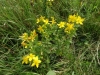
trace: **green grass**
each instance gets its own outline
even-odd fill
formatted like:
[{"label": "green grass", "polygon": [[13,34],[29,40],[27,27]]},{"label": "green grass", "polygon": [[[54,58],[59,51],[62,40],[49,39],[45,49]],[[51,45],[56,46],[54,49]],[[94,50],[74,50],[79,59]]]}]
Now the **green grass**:
[{"label": "green grass", "polygon": [[[55,0],[53,1],[51,7],[49,4],[48,7],[45,3],[45,0],[44,0],[41,2],[38,1],[40,0],[34,0],[36,1],[32,2],[29,0],[0,0],[0,75],[35,75],[34,73],[35,73],[42,75],[46,75],[49,70],[56,70],[54,71],[58,74],[56,75],[100,75],[100,15],[100,1],[98,0],[92,1],[94,0]],[[37,69],[38,68],[33,68],[27,65],[22,65],[22,57],[25,52],[25,49],[22,48],[20,42],[21,44],[21,40],[19,38],[20,35],[25,32],[29,33],[32,30],[36,28],[36,18],[42,15],[46,16],[46,18],[51,18],[49,17],[54,16],[58,22],[61,21],[66,21],[66,20],[70,14],[78,13],[80,15],[85,18],[85,22],[83,24],[77,31],[77,36],[74,37],[70,46],[70,48],[71,49],[67,50],[67,54],[64,54],[65,57],[56,56],[55,52],[47,56],[47,58],[46,62],[42,62],[43,64],[47,64],[46,66],[44,65],[41,67]],[[55,44],[54,48],[58,47]]]}]

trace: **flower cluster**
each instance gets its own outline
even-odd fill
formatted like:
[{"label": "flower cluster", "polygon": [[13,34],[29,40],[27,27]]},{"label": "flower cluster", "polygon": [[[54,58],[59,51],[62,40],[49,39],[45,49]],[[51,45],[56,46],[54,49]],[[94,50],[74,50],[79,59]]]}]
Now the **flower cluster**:
[{"label": "flower cluster", "polygon": [[52,18],[48,19],[42,16],[40,16],[37,20],[37,22],[36,22],[38,26],[37,30],[39,30],[37,31],[46,37],[50,36],[49,35],[49,32],[48,31],[53,28],[53,25],[57,23],[56,22],[54,18],[55,17],[50,17]]},{"label": "flower cluster", "polygon": [[30,54],[24,56],[23,59],[22,64],[26,63],[25,64],[31,63],[30,64],[32,67],[35,66],[38,68],[40,63],[41,63],[41,60],[38,59],[38,56],[33,55],[35,54],[30,53]]},{"label": "flower cluster", "polygon": [[[42,33],[46,33],[45,30],[48,26],[50,26],[54,25],[54,24],[60,28],[60,29],[63,28],[64,30],[64,32],[69,33],[72,31],[73,31],[78,27],[80,26],[78,25],[83,25],[84,18],[82,18],[78,15],[74,15],[76,14],[72,15],[69,15],[68,20],[68,22],[64,21],[62,21],[58,23],[55,21],[54,17],[51,17],[51,20],[44,18],[46,17],[41,16],[41,17],[37,19],[37,24],[39,24],[38,29],[39,32]],[[50,27],[50,28],[51,28],[52,27]],[[76,27],[76,28],[75,29],[75,27]]]},{"label": "flower cluster", "polygon": [[35,39],[37,35],[37,34],[35,30],[31,31],[30,35],[27,34],[29,33],[23,33],[21,37],[20,35],[20,37],[22,41],[21,45],[26,48],[27,48],[31,40],[33,43]]},{"label": "flower cluster", "polygon": [[[66,41],[71,39],[65,37],[68,36],[71,38],[74,37],[72,36],[76,34],[72,32],[75,32],[77,28],[81,25],[83,25],[84,18],[79,17],[81,16],[75,15],[69,15],[68,17],[68,21],[63,21],[57,22],[54,17],[48,18],[50,19],[43,17],[45,16],[39,16],[41,17],[37,18],[36,23],[36,27],[34,28],[37,28],[32,31],[31,32],[30,34],[26,33],[23,33],[21,37],[20,35],[21,40],[22,40],[21,44],[24,48],[28,49],[30,54],[24,56],[23,59],[22,64],[30,64],[32,66],[36,66],[38,69],[40,62],[41,64],[41,60],[38,59],[38,56],[33,55],[36,54],[40,55],[39,54],[41,55],[39,56],[43,55],[43,59],[45,54],[44,52],[48,52],[49,51],[44,51],[46,47],[48,49],[46,45],[49,44],[50,48],[52,48],[52,44],[51,41],[52,41],[56,44],[60,43],[58,44],[63,45],[61,44],[63,41],[66,42],[64,41],[68,42]],[[61,40],[62,36],[64,39]],[[67,35],[64,34],[66,33]],[[68,35],[71,34],[73,35]],[[40,41],[41,41],[41,42],[38,42]],[[41,43],[42,42],[42,46]]]},{"label": "flower cluster", "polygon": [[78,27],[74,25],[80,25],[78,24],[83,25],[84,18],[81,18],[80,16],[73,14],[75,15],[69,15],[68,20],[68,22],[61,22],[58,24],[56,24],[60,27],[58,28],[66,28],[63,30],[67,33],[69,33],[73,30],[75,30],[75,27]]},{"label": "flower cluster", "polygon": [[72,15],[69,15],[68,20],[68,22],[73,23],[74,23],[78,24],[83,25],[84,18],[82,18],[78,15],[74,15],[76,14]]},{"label": "flower cluster", "polygon": [[[31,53],[32,51],[31,52],[32,48],[32,45],[30,44],[34,43],[35,40],[38,34],[37,34],[35,30],[34,30],[32,31],[31,31],[30,35],[27,33],[23,33],[21,37],[20,35],[21,41],[22,39],[21,45],[25,48],[30,50]],[[41,60],[38,59],[38,56],[33,55],[35,54],[30,53],[30,54],[24,56],[23,59],[22,64],[25,64],[23,63],[27,64],[31,64],[32,67],[36,65],[36,66],[38,69],[40,62],[41,64]]]}]

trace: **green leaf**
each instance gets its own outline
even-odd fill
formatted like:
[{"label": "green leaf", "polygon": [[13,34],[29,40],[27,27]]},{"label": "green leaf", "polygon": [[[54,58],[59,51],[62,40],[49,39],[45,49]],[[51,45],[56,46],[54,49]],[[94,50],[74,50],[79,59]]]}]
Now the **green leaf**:
[{"label": "green leaf", "polygon": [[52,71],[50,71],[45,75],[56,75],[55,71],[51,70]]}]

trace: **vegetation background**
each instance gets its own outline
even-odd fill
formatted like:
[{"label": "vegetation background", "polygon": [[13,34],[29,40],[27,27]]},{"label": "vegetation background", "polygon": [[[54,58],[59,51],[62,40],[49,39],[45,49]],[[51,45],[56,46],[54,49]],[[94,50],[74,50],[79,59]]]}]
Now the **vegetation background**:
[{"label": "vegetation background", "polygon": [[[0,0],[0,75],[46,75],[49,70],[56,70],[54,71],[58,74],[56,75],[100,75],[100,1],[98,0],[55,0],[46,4],[46,1],[48,0]],[[56,18],[59,21],[63,21],[71,14],[75,14],[73,13],[77,13],[80,15],[85,18],[85,20],[84,25],[77,30],[77,36],[73,38],[73,41],[70,47],[70,51],[72,51],[74,52],[73,56],[72,54],[67,54],[71,62],[65,60],[65,59],[58,57],[52,58],[50,59],[56,60],[59,62],[58,63],[50,65],[49,67],[46,67],[41,70],[42,69],[37,69],[35,70],[26,65],[22,65],[22,61],[23,51],[24,51],[20,44],[21,42],[19,38],[20,35],[25,32],[29,32],[34,29],[36,25],[34,24],[38,16],[43,15],[49,18],[52,16]],[[57,60],[60,59],[58,58],[62,59],[62,62]],[[50,55],[54,57],[56,55]]]}]

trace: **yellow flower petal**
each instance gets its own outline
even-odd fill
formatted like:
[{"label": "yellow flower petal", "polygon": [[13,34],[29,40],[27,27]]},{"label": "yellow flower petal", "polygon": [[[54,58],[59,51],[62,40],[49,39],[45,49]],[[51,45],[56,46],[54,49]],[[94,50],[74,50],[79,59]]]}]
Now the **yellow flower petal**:
[{"label": "yellow flower petal", "polygon": [[77,15],[69,15],[68,20],[68,22],[76,22],[77,17],[75,16]]},{"label": "yellow flower petal", "polygon": [[32,61],[34,59],[35,55],[34,56],[31,52],[28,56],[29,61]]},{"label": "yellow flower petal", "polygon": [[58,24],[59,28],[64,28],[65,26],[65,22],[61,22]]},{"label": "yellow flower petal", "polygon": [[35,66],[35,64],[38,69],[40,62],[41,64],[41,60],[38,59],[38,56],[36,56],[35,58],[34,56],[33,62],[31,66]]},{"label": "yellow flower petal", "polygon": [[84,18],[81,18],[79,15],[76,20],[76,24],[84,25],[83,24]]},{"label": "yellow flower petal", "polygon": [[44,32],[43,28],[44,27],[40,26],[39,25],[38,30],[40,33]]},{"label": "yellow flower petal", "polygon": [[74,24],[72,23],[67,23],[67,27],[65,28],[65,32],[70,33],[71,30],[74,30]]},{"label": "yellow flower petal", "polygon": [[27,55],[23,57],[22,65],[23,64],[25,64],[23,63],[28,64],[28,56]]}]

